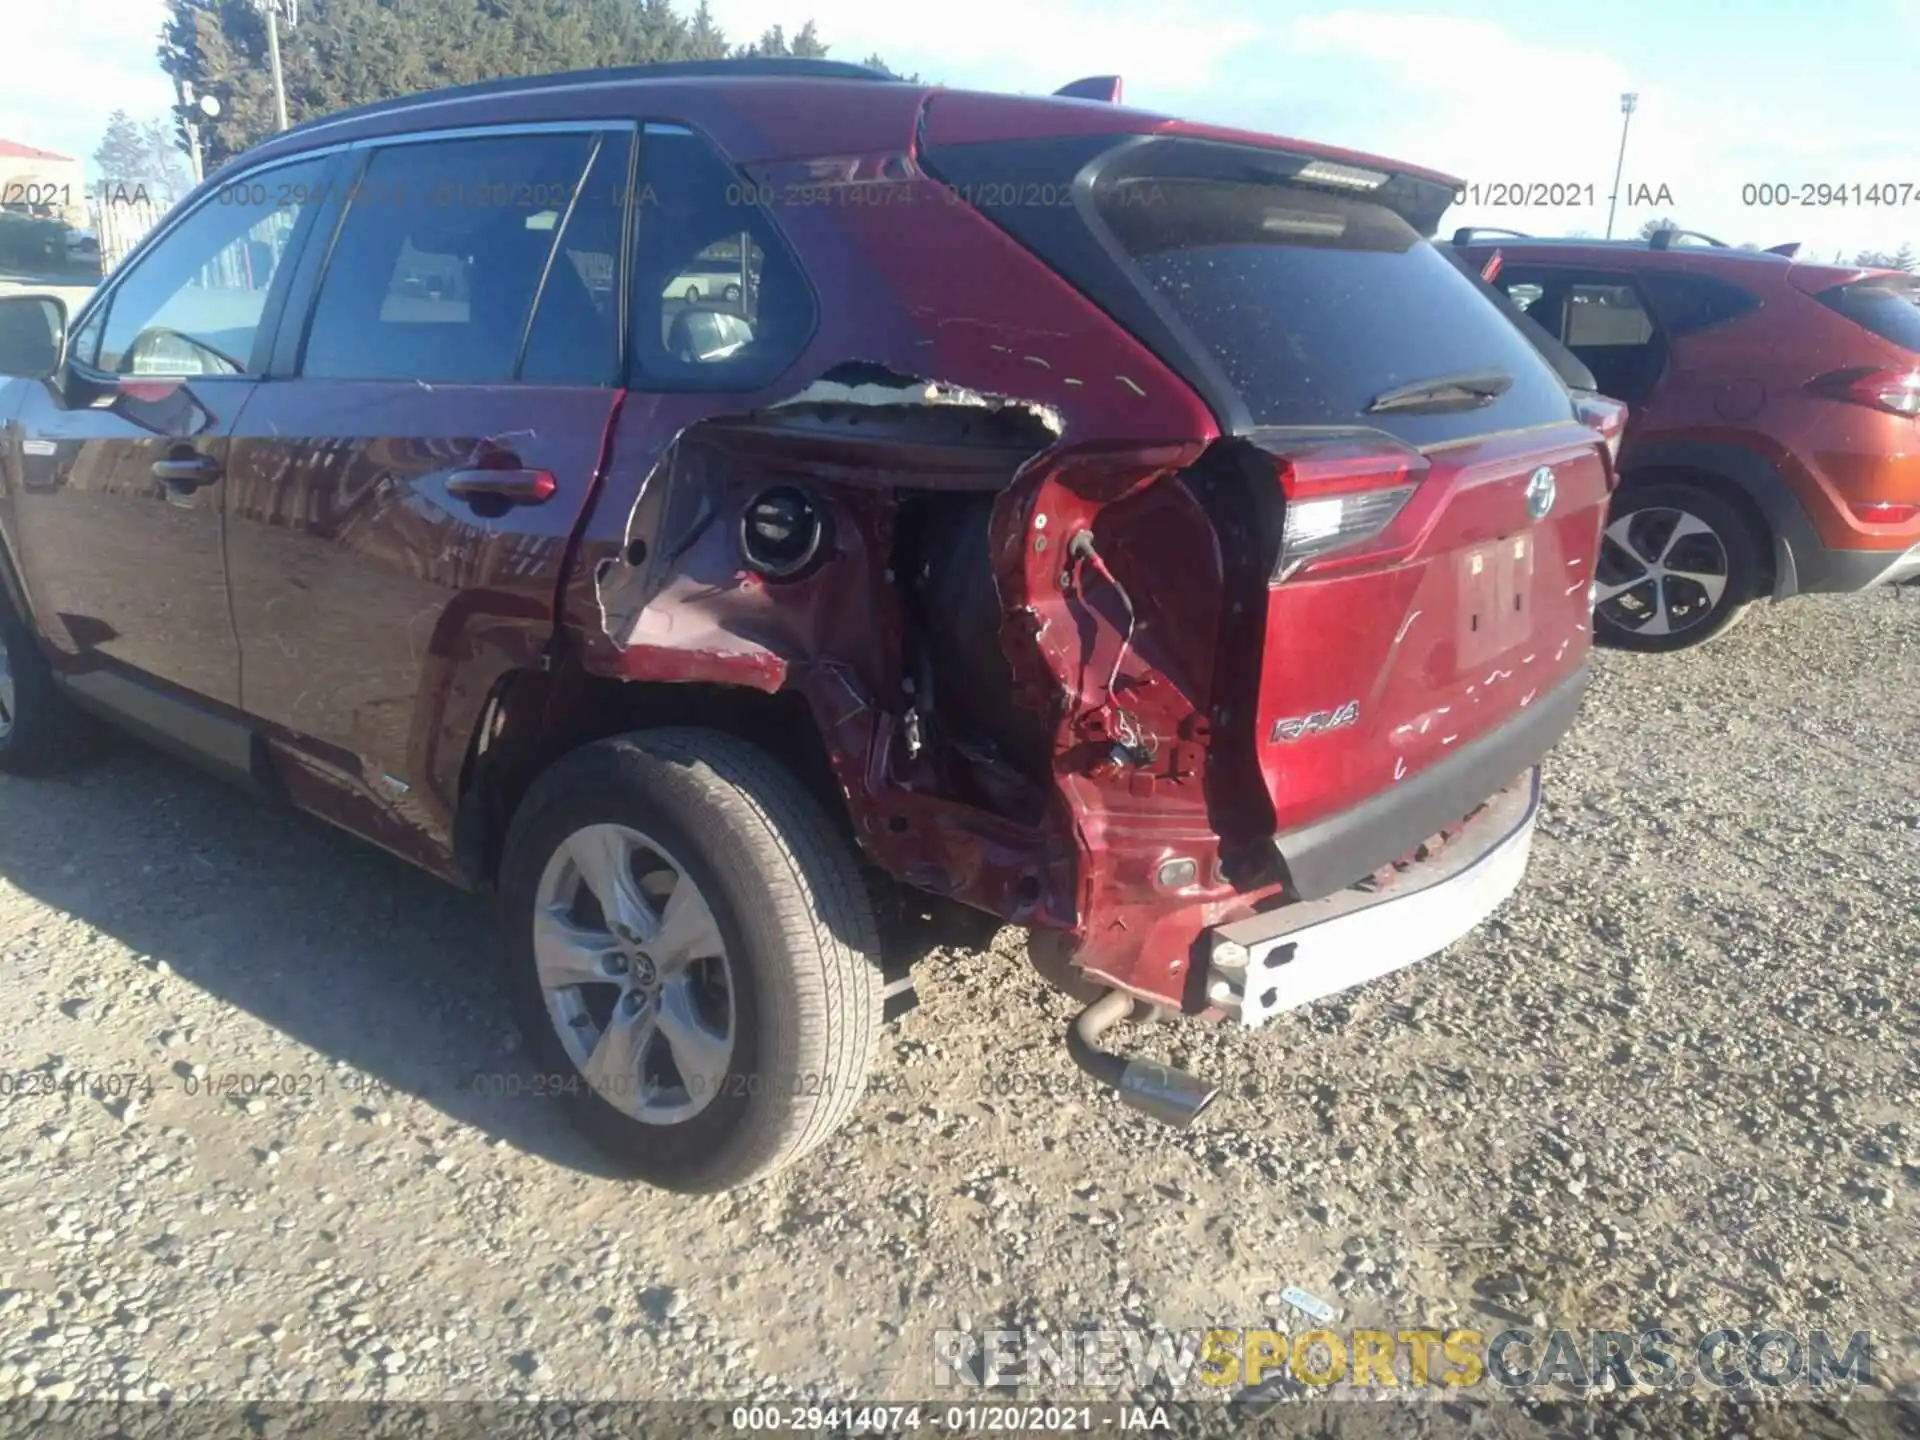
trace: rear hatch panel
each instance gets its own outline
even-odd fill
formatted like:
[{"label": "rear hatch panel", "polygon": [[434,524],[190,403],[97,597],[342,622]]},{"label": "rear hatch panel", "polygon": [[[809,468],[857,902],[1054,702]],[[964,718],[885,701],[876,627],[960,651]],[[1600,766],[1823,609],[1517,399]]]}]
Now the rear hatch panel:
[{"label": "rear hatch panel", "polygon": [[[1226,611],[1265,623],[1239,645],[1224,631],[1200,701],[1211,713],[1215,766],[1260,787],[1296,893],[1352,883],[1415,845],[1429,808],[1412,798],[1418,780],[1507,727],[1527,732],[1530,707],[1575,691],[1589,645],[1589,584],[1613,476],[1601,438],[1578,422],[1570,393],[1524,336],[1450,260],[1421,237],[1430,181],[1415,175],[1188,137],[1103,135],[929,148],[928,167],[1049,263],[1189,380],[1220,417],[1227,444],[1254,455],[1236,478],[1246,503],[1210,508],[1223,555],[1259,531],[1254,566],[1220,569]],[[1302,562],[1288,560],[1287,514],[1342,524],[1331,500],[1388,517]],[[1285,842],[1361,808],[1390,816],[1326,865],[1287,852]],[[1050,659],[1058,693],[1090,712],[1109,704],[1112,687],[1085,685],[1088,667],[1071,644]],[[1379,397],[1453,376],[1495,377],[1482,394],[1382,405]],[[1565,715],[1538,746],[1515,744],[1511,769],[1434,826],[1456,819],[1533,762],[1564,728]],[[1182,576],[1120,574],[1130,588],[1179,586]],[[1008,648],[1021,645],[1019,617],[1009,614]],[[1125,558],[1125,540],[1099,541]]]}]

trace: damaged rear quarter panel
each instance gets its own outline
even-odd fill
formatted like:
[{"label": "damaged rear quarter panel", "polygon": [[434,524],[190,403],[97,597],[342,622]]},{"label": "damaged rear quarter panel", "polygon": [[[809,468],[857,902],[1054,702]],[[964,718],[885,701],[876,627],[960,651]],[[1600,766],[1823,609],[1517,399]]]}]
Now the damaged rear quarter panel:
[{"label": "damaged rear quarter panel", "polygon": [[[1111,909],[1116,885],[1166,908],[1141,887],[1150,865],[1134,860],[1119,875],[1105,850],[1140,827],[1154,853],[1209,827],[1204,800],[1169,807],[1170,795],[1135,797],[1133,821],[1110,826],[1110,791],[1077,775],[1087,737],[1075,728],[1082,655],[1065,637],[1107,618],[1061,594],[1058,566],[1045,547],[1131,498],[1144,520],[1174,512],[1138,502],[1217,437],[1216,421],[1195,394],[1131,337],[998,228],[895,152],[766,165],[751,175],[817,290],[819,322],[807,350],[776,384],[748,394],[631,393],[617,421],[609,467],[584,524],[565,588],[564,617],[588,673],[630,681],[714,683],[804,695],[864,846],[893,876],[1018,921],[1084,932],[1089,915]],[[1062,769],[1045,819],[1027,825],[939,794],[903,744],[902,608],[888,567],[897,502],[906,493],[995,490],[992,530],[1005,646],[1018,688],[1046,720]],[[767,484],[802,483],[824,499],[836,523],[832,557],[797,580],[765,581],[742,566],[738,534],[743,504]],[[915,439],[911,411],[929,404],[935,395],[1010,406],[1037,422],[1030,449],[975,468]],[[1219,575],[1201,555],[1188,594],[1154,607],[1163,633],[1141,643],[1171,667],[1135,699],[1165,727],[1191,712],[1208,663],[1166,630],[1171,616],[1213,617]],[[1160,958],[1144,973],[1136,924],[1104,938],[1107,975],[1177,1002],[1182,981]],[[1101,542],[1143,595],[1150,587],[1141,565],[1167,569],[1172,557],[1109,529]],[[887,395],[837,388],[830,374],[851,364],[919,382],[891,405]],[[782,195],[862,192],[861,202],[779,205]],[[1163,764],[1193,763],[1176,757],[1170,733]],[[1168,501],[1190,523],[1193,505]]]}]

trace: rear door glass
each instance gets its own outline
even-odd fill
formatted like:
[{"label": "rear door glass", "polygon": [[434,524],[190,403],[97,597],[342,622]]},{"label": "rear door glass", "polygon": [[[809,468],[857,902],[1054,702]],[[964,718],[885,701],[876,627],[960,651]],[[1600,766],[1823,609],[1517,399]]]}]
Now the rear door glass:
[{"label": "rear door glass", "polygon": [[498,383],[514,378],[533,305],[555,247],[557,223],[582,182],[595,137],[585,133],[551,133],[403,143],[376,150],[353,193],[316,299],[301,370],[308,377]]},{"label": "rear door glass", "polygon": [[1592,347],[1638,346],[1646,344],[1654,337],[1654,326],[1633,287],[1626,284],[1578,283],[1571,287],[1566,313],[1564,341],[1577,351]]},{"label": "rear door glass", "polygon": [[[1394,211],[1363,199],[1295,185],[1181,178],[1121,180],[1098,196],[1097,211],[1144,280],[1224,373],[1256,425],[1370,425],[1420,445],[1564,420],[1570,413],[1566,390],[1528,341],[1467,277]],[[1368,412],[1371,401],[1388,391],[1444,377],[1489,372],[1510,376],[1510,389],[1480,408],[1442,413]]]}]

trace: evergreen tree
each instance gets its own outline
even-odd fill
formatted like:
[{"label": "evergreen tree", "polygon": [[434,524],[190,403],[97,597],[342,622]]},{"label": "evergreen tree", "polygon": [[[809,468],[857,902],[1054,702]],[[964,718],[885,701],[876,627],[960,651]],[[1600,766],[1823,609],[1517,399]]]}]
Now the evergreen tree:
[{"label": "evergreen tree", "polygon": [[[771,27],[754,45],[733,48],[703,2],[687,19],[667,0],[305,0],[297,28],[281,27],[282,64],[289,120],[295,124],[336,110],[421,91],[509,76],[671,61],[747,56],[823,57],[828,50],[810,21],[789,38],[780,26]],[[158,56],[168,75],[220,100],[221,114],[198,123],[209,171],[274,132],[274,110],[265,21],[253,0],[169,0]]]},{"label": "evergreen tree", "polygon": [[171,203],[188,189],[187,159],[171,126],[160,119],[137,122],[123,109],[117,109],[110,115],[101,143],[93,155],[96,185],[106,189],[143,190],[158,202]]},{"label": "evergreen tree", "polygon": [[115,109],[110,116],[101,142],[93,157],[97,180],[106,184],[135,184],[147,179],[148,156],[146,143],[140,127],[124,109]]},{"label": "evergreen tree", "polygon": [[[1913,273],[1916,267],[1916,258],[1911,244],[1903,244],[1897,251],[1891,252],[1872,250],[1863,250],[1856,253],[1850,263],[1860,267],[1898,270]],[[1837,263],[1840,257],[1836,256]]]}]

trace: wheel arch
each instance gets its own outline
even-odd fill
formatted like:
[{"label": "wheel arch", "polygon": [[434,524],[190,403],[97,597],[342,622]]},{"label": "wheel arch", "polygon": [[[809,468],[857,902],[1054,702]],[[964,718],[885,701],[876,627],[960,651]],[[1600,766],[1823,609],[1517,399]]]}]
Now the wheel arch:
[{"label": "wheel arch", "polygon": [[1749,519],[1760,545],[1763,568],[1760,588],[1776,602],[1799,593],[1804,562],[1820,549],[1818,537],[1797,494],[1776,461],[1759,452],[1733,443],[1695,441],[1658,441],[1633,449],[1623,467],[1621,491],[1654,483],[1685,483],[1699,486],[1723,498]]},{"label": "wheel arch", "polygon": [[494,889],[506,834],[514,813],[534,781],[556,761],[590,743],[632,731],[669,726],[693,726],[731,735],[766,750],[785,765],[822,806],[832,823],[859,849],[857,833],[810,708],[798,693],[705,682],[643,682],[595,676],[569,665],[549,672],[528,667],[503,674],[482,706],[463,764],[453,828],[454,860],[463,878],[477,889]]}]

